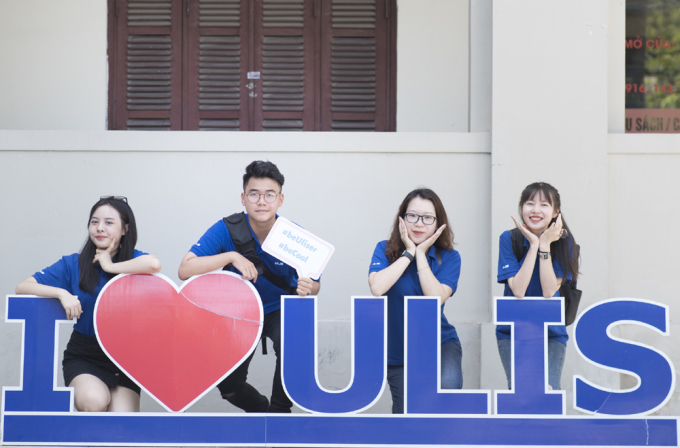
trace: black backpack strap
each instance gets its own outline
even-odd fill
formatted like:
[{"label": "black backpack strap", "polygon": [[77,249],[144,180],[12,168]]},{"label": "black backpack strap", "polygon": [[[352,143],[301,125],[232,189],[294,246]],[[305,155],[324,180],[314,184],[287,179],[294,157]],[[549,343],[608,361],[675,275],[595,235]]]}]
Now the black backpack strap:
[{"label": "black backpack strap", "polygon": [[[582,293],[582,291],[577,288],[577,281],[573,281],[570,283],[561,285],[560,290],[560,296],[564,297],[565,309],[565,325],[569,326],[574,322],[577,315]],[[574,252],[576,257],[579,257],[580,245],[575,245]]]},{"label": "black backpack strap", "polygon": [[262,352],[263,355],[267,355],[268,354],[267,349],[267,345],[266,338],[264,332],[263,332],[261,336]]},{"label": "black backpack strap", "polygon": [[[244,212],[233,214],[228,217],[222,218],[228,229],[237,252],[253,263],[257,270],[258,274],[263,276],[271,283],[291,295],[296,295],[296,288],[289,286],[287,282],[282,278],[274,274],[259,257],[255,251],[256,247],[256,243],[248,226]],[[267,354],[266,334],[262,333],[261,340],[263,356]],[[223,268],[223,270],[230,270],[232,263]]]},{"label": "black backpack strap", "polygon": [[297,295],[297,286],[289,286],[288,284],[282,277],[278,276],[269,270],[269,269],[264,263],[260,261],[263,267],[263,276],[271,283],[288,293],[288,295]]},{"label": "black backpack strap", "polygon": [[[261,261],[255,252],[256,244],[245,218],[245,213],[242,212],[233,214],[228,217],[222,218],[229,231],[230,236],[235,245],[236,251],[257,266],[257,263]],[[232,265],[228,265],[223,269],[228,270]],[[259,267],[258,269],[258,275],[262,273]]]},{"label": "black backpack strap", "polygon": [[524,236],[520,230],[515,228],[510,231],[511,236],[512,250],[516,257],[519,263],[526,255],[527,251],[524,245]]},{"label": "black backpack strap", "polygon": [[[224,222],[228,229],[237,251],[239,253],[254,264],[257,270],[258,274],[264,276],[269,282],[291,295],[296,295],[296,287],[292,287],[281,277],[274,274],[260,258],[255,251],[256,244],[246,220],[244,212],[236,213],[224,218]],[[222,268],[229,271],[231,264]]]}]

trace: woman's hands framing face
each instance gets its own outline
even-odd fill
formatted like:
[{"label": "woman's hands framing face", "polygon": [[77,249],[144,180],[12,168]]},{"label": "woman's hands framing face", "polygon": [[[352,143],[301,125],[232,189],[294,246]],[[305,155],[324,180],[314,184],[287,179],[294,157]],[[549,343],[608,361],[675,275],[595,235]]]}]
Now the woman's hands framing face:
[{"label": "woman's hands framing face", "polygon": [[435,233],[420,244],[416,246],[414,242],[409,238],[405,223],[403,218],[399,216],[399,226],[401,238],[406,250],[415,255],[416,252],[419,251],[426,254],[430,247],[435,243],[438,238],[442,233],[446,227],[445,224],[439,227]]},{"label": "woman's hands framing face", "polygon": [[561,216],[561,212],[557,217],[555,222],[550,225],[541,235],[540,239],[540,243],[549,246],[553,242],[557,241],[562,236],[563,230],[563,225]]},{"label": "woman's hands framing face", "polygon": [[430,248],[436,241],[442,233],[446,227],[446,223],[445,225],[440,226],[435,233],[416,247],[416,251],[426,254]]},{"label": "woman's hands framing face", "polygon": [[513,216],[511,217],[516,226],[521,232],[528,241],[529,241],[530,245],[535,245],[539,243],[539,237],[534,234],[529,230],[525,224],[520,222]]},{"label": "woman's hands framing face", "polygon": [[519,222],[513,215],[511,217],[517,227],[522,233],[531,245],[540,244],[547,247],[552,243],[560,239],[564,232],[562,220],[560,212],[557,217],[555,222],[550,225],[546,230],[541,233],[540,238],[529,230],[525,224]]},{"label": "woman's hands framing face", "polygon": [[416,246],[415,245],[408,235],[408,232],[406,228],[406,225],[403,218],[399,216],[399,227],[401,239],[404,244],[407,251],[415,255]]}]

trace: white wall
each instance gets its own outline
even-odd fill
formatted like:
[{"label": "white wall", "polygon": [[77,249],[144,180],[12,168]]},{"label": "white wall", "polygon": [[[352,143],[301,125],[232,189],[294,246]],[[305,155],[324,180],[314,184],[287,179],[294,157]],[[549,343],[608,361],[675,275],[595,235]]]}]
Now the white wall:
[{"label": "white wall", "polygon": [[492,56],[493,0],[475,0],[470,2],[470,38],[469,97],[469,132],[491,132],[492,72]]},{"label": "white wall", "polygon": [[[555,184],[562,194],[565,214],[583,249],[583,307],[610,297],[637,297],[660,301],[671,306],[671,337],[663,337],[632,327],[622,328],[621,335],[654,345],[679,363],[677,334],[679,301],[674,293],[674,256],[680,243],[672,224],[678,221],[680,137],[676,135],[623,135],[623,0],[577,0],[557,4],[534,0],[493,3],[493,74],[485,47],[490,31],[468,30],[467,2],[432,0],[431,8],[410,0],[399,0],[398,130],[467,131],[467,84],[481,102],[472,101],[471,129],[489,129],[483,76],[493,76],[493,146],[490,135],[430,132],[387,134],[231,134],[104,132],[106,111],[105,0],[59,0],[60,9],[48,0],[0,0],[0,129],[77,129],[63,132],[0,132],[0,273],[0,288],[9,294],[20,280],[83,244],[87,209],[102,194],[128,194],[140,222],[140,246],[162,258],[164,273],[174,279],[182,255],[212,222],[240,207],[237,200],[243,166],[257,157],[276,161],[287,176],[283,213],[337,245],[337,251],[324,274],[320,313],[327,350],[340,355],[322,374],[322,383],[342,386],[347,380],[349,295],[367,293],[366,270],[374,244],[388,234],[391,218],[401,198],[409,189],[425,183],[440,192],[449,211],[463,261],[460,289],[446,311],[463,338],[465,387],[499,389],[505,386],[491,322],[491,295],[503,293],[495,281],[498,234],[511,227],[520,190],[539,178]],[[0,385],[18,385],[19,335],[17,326],[0,323]],[[586,364],[569,345],[562,381],[568,391],[575,373],[601,384],[616,387],[630,381]],[[255,385],[268,393],[273,358],[256,355],[251,376]],[[421,62],[438,47],[427,44],[434,38],[445,39],[449,56],[434,67]],[[472,6],[473,24],[490,24],[489,0]],[[213,393],[197,404],[194,410],[227,410]],[[680,392],[659,412],[671,416],[680,414]],[[480,76],[467,80],[467,32],[473,37],[471,70]],[[373,411],[387,411],[389,402],[385,398]],[[144,410],[157,409],[145,399]]]},{"label": "white wall", "polygon": [[0,0],[0,129],[70,129],[83,130],[106,129],[107,103],[107,75],[106,0]]},{"label": "white wall", "polygon": [[[458,327],[464,347],[464,370],[467,388],[479,387],[479,327],[488,317],[487,280],[490,184],[489,134],[383,134],[373,138],[349,134],[318,133],[292,134],[255,133],[232,135],[224,133],[40,132],[0,131],[0,191],[12,193],[0,195],[0,249],[0,289],[2,297],[12,293],[16,284],[66,254],[77,252],[85,240],[88,209],[102,195],[126,195],[136,215],[139,233],[138,247],[157,256],[163,263],[162,273],[179,283],[177,271],[181,259],[206,229],[223,217],[240,210],[243,169],[254,159],[268,159],[276,163],[285,175],[284,203],[279,212],[335,245],[336,250],[323,275],[320,297],[322,384],[332,388],[344,388],[350,379],[349,322],[351,295],[368,295],[367,271],[375,245],[389,236],[391,223],[404,195],[417,186],[428,186],[440,194],[449,215],[463,261],[462,275],[456,296],[447,302],[446,315]],[[19,385],[20,325],[0,322],[0,386]],[[270,394],[274,355],[263,357],[258,353],[250,370],[249,380],[264,393]],[[233,410],[213,391],[192,407],[192,411],[222,411]],[[370,412],[389,412],[389,393]],[[71,331],[66,324],[61,329],[62,349]],[[143,399],[143,410],[161,409],[147,398]]]},{"label": "white wall", "polygon": [[[595,302],[608,298],[608,211],[605,205],[608,198],[607,167],[607,43],[607,0],[578,0],[557,3],[538,0],[518,0],[511,2],[494,2],[492,136],[492,239],[497,240],[502,231],[513,227],[510,215],[517,215],[517,205],[522,189],[531,182],[546,181],[554,185],[561,193],[564,217],[582,248],[582,275],[578,286],[583,290],[582,309]],[[568,393],[568,412],[573,412],[571,405],[571,378],[576,372],[599,384],[618,386],[617,376],[589,366],[578,357],[570,340],[561,385]],[[495,283],[498,249],[497,243],[493,245],[492,262],[490,266],[494,295],[502,295],[503,289]]]},{"label": "white wall", "polygon": [[[638,298],[662,303],[669,306],[670,316],[670,337],[663,336],[647,328],[629,325],[623,326],[620,333],[622,337],[638,341],[662,351],[673,360],[676,372],[680,366],[680,346],[677,342],[680,331],[680,303],[678,299],[676,254],[680,251],[680,238],[677,234],[674,223],[680,221],[680,213],[676,205],[680,200],[680,180],[677,175],[680,165],[680,137],[673,135],[619,135],[610,135],[608,167],[609,179],[609,194],[608,207],[610,226],[609,239],[609,296],[613,298]],[[680,415],[680,393],[676,389],[670,402],[656,413],[662,415]],[[622,375],[621,381],[622,387],[631,387],[636,383],[629,377]]]},{"label": "white wall", "polygon": [[[672,230],[667,232],[664,228],[673,229],[673,223],[680,220],[680,213],[675,206],[679,201],[680,183],[677,174],[680,167],[680,134],[637,135],[624,133],[625,101],[625,0],[608,0],[608,128],[609,132],[607,168],[608,184],[608,298],[638,298],[660,302],[670,307],[670,337],[660,335],[649,329],[631,325],[621,326],[619,335],[624,338],[640,342],[662,351],[673,361],[676,372],[680,366],[680,346],[677,342],[680,329],[680,301],[677,295],[675,254],[680,248],[680,237]],[[680,416],[680,390],[675,392],[668,404],[654,414]],[[626,375],[619,375],[622,389],[635,386],[635,380]]]},{"label": "white wall", "polygon": [[[0,129],[106,130],[108,92],[107,39],[107,15],[106,0],[0,0]],[[413,0],[398,0],[397,87],[397,130],[405,131],[468,132],[469,17],[467,0],[428,0],[427,5]],[[480,96],[489,93],[488,81],[476,84]],[[481,109],[479,113],[488,118],[488,109]],[[475,130],[488,132],[488,127]]]},{"label": "white wall", "polygon": [[469,0],[430,0],[424,1],[402,0],[398,2],[397,107],[397,131],[419,131],[468,132],[469,53]]},{"label": "white wall", "polygon": [[608,33],[608,50],[607,54],[608,72],[607,83],[608,93],[608,129],[610,133],[624,133],[625,121],[625,28],[625,19],[626,13],[625,4],[625,0],[608,0],[608,20],[606,26]]}]

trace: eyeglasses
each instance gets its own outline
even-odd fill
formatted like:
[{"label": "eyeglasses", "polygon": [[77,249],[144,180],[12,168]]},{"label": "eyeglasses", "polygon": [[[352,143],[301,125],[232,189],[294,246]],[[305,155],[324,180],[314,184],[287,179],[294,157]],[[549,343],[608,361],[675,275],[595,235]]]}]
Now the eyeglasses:
[{"label": "eyeglasses", "polygon": [[405,219],[407,222],[415,224],[416,223],[420,220],[422,219],[423,224],[427,225],[431,225],[434,224],[437,218],[435,216],[429,215],[419,215],[411,213],[407,213],[405,216]]},{"label": "eyeglasses", "polygon": [[106,200],[111,199],[124,201],[127,205],[128,202],[127,197],[123,196],[102,196],[101,195],[100,200]]},{"label": "eyeglasses", "polygon": [[277,199],[278,195],[277,193],[269,192],[268,192],[264,194],[260,194],[255,192],[247,193],[247,197],[250,203],[257,203],[262,195],[263,196],[264,196],[266,202],[268,203],[272,203]]}]

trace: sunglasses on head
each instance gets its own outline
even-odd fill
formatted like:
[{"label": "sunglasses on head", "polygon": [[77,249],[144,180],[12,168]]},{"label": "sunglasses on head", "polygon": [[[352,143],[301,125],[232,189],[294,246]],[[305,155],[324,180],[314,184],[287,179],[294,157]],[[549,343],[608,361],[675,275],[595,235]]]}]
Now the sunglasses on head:
[{"label": "sunglasses on head", "polygon": [[128,201],[127,198],[124,196],[102,196],[101,195],[100,200],[104,200],[111,199],[124,201],[127,205]]}]

